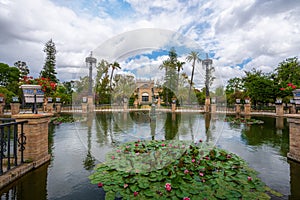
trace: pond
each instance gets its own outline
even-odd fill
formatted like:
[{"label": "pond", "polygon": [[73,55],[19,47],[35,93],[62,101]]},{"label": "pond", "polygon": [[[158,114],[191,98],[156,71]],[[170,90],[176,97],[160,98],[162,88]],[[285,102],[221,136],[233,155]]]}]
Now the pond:
[{"label": "pond", "polygon": [[14,183],[0,191],[1,199],[56,199],[104,199],[103,195],[96,185],[90,184],[89,175],[93,173],[93,168],[96,164],[105,161],[105,154],[115,146],[125,142],[139,139],[146,140],[160,139],[173,140],[205,141],[234,153],[246,160],[252,168],[259,172],[259,177],[271,188],[283,194],[283,199],[300,199],[300,164],[287,159],[286,155],[289,150],[289,128],[286,119],[282,118],[258,117],[251,117],[264,121],[264,124],[255,125],[235,124],[225,121],[225,115],[215,115],[188,113],[159,113],[154,116],[146,112],[101,113],[86,115],[77,114],[72,116],[78,120],[73,123],[63,123],[59,125],[50,125],[49,145],[52,158],[50,162],[24,176]]}]

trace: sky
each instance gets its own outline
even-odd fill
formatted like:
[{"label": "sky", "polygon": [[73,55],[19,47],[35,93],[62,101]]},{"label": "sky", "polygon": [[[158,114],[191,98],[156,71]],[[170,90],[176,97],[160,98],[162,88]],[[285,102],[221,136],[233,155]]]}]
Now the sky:
[{"label": "sky", "polygon": [[[43,66],[45,59],[44,46],[51,38],[56,46],[56,69],[58,78],[62,81],[68,81],[88,74],[85,58],[89,56],[91,51],[98,61],[105,59],[111,62],[118,61],[121,65],[122,71],[134,74],[138,78],[149,78],[158,79],[163,76],[163,72],[158,70],[158,66],[167,58],[168,51],[173,46],[177,52],[179,60],[184,61],[190,51],[199,51],[203,60],[208,55],[213,62],[217,84],[226,84],[227,79],[244,76],[244,70],[248,71],[254,68],[267,72],[273,71],[279,63],[290,57],[299,57],[300,51],[300,0],[180,0],[40,0],[0,0],[0,62],[5,63],[11,66],[18,60],[25,61],[29,67],[32,76],[37,77]],[[195,75],[195,87],[203,87],[203,67],[197,63]],[[184,66],[184,72],[191,76],[191,64],[187,62]]]}]

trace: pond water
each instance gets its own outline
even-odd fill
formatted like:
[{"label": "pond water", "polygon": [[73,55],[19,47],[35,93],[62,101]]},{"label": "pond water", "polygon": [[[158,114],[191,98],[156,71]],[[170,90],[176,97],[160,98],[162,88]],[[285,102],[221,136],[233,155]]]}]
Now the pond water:
[{"label": "pond water", "polygon": [[105,154],[118,144],[128,141],[140,139],[148,140],[155,139],[176,140],[205,141],[237,154],[247,161],[252,168],[259,172],[259,176],[268,186],[284,195],[283,199],[300,199],[300,164],[287,159],[286,155],[289,150],[289,128],[285,118],[251,117],[265,122],[261,125],[232,124],[224,121],[225,115],[215,115],[217,116],[189,113],[162,113],[152,116],[147,112],[127,112],[125,113],[100,113],[88,115],[73,115],[79,121],[72,123],[65,123],[58,125],[50,125],[49,145],[52,158],[50,162],[24,176],[14,183],[0,191],[1,199],[40,199],[104,199],[102,191],[90,183],[88,176],[93,173],[93,165],[105,161]]}]

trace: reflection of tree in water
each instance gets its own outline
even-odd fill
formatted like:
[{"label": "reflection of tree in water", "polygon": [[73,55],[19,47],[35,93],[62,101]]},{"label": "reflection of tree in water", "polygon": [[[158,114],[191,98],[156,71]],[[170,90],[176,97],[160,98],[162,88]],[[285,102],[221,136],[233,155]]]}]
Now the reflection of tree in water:
[{"label": "reflection of tree in water", "polygon": [[149,115],[149,111],[140,111],[136,112],[130,112],[130,116],[133,121],[138,124],[141,123],[150,123],[151,120]]},{"label": "reflection of tree in water", "polygon": [[286,156],[289,150],[289,133],[288,126],[284,126],[281,132],[281,134],[277,134],[278,132],[275,127],[276,123],[276,119],[274,118],[264,118],[262,117],[257,119],[264,121],[264,125],[247,125],[242,129],[242,133],[241,137],[248,145],[259,146],[263,144],[268,144],[276,148],[280,148],[281,155]]},{"label": "reflection of tree in water", "polygon": [[206,142],[210,142],[212,140],[212,136],[210,128],[211,116],[211,114],[210,113],[206,113],[204,114],[205,122],[205,130],[206,138]]},{"label": "reflection of tree in water", "polygon": [[88,129],[87,136],[87,147],[88,149],[86,157],[83,163],[84,163],[84,167],[86,170],[90,170],[94,168],[95,164],[95,158],[92,156],[91,151],[91,139],[92,131],[91,131],[93,123],[94,115],[94,113],[89,113],[87,116],[87,125]]},{"label": "reflection of tree in water", "polygon": [[113,130],[112,126],[113,122],[113,117],[111,112],[108,112],[104,113],[98,113],[96,116],[97,126],[96,124],[97,143],[100,144],[107,144],[109,141],[109,136],[111,142],[114,142],[113,135]]},{"label": "reflection of tree in water", "polygon": [[178,130],[180,122],[180,119],[181,115],[179,114],[180,115],[173,113],[167,113],[167,117],[165,123],[165,138],[166,140],[170,140],[174,139],[174,137],[178,134]]}]

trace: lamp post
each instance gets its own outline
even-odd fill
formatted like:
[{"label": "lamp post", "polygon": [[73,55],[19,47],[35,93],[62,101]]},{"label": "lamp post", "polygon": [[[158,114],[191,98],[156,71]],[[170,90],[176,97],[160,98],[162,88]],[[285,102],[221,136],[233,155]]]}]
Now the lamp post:
[{"label": "lamp post", "polygon": [[89,57],[85,58],[86,64],[89,68],[89,84],[88,93],[87,110],[89,112],[94,111],[93,101],[92,84],[92,67],[95,66],[96,66],[97,59],[93,57],[92,56],[92,52],[91,52]]},{"label": "lamp post", "polygon": [[97,59],[93,57],[92,58],[92,53],[91,51],[89,58],[88,56],[85,60],[87,68],[88,66],[89,68],[89,82],[88,95],[91,96],[92,94],[92,69],[93,65],[96,65]]},{"label": "lamp post", "polygon": [[212,73],[213,69],[212,64],[213,63],[212,59],[210,59],[208,58],[208,54],[206,54],[206,59],[202,60],[202,65],[204,69],[205,67],[205,87],[206,91],[205,108],[205,112],[209,112],[210,99],[209,96],[210,95],[209,88],[210,85],[212,80]]},{"label": "lamp post", "polygon": [[34,96],[34,102],[33,109],[33,113],[36,114],[38,113],[37,108],[37,98],[36,100],[37,89],[35,89],[33,90]]}]

